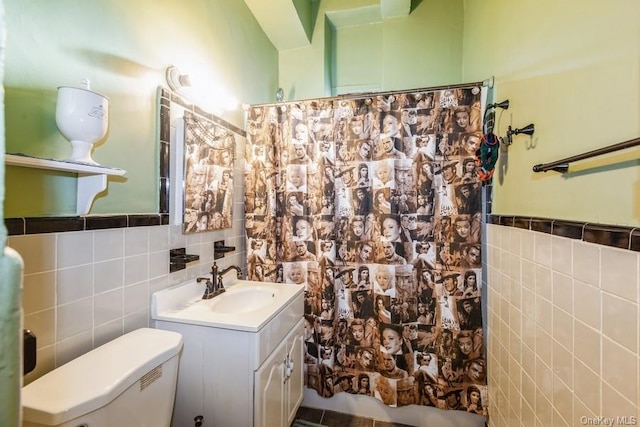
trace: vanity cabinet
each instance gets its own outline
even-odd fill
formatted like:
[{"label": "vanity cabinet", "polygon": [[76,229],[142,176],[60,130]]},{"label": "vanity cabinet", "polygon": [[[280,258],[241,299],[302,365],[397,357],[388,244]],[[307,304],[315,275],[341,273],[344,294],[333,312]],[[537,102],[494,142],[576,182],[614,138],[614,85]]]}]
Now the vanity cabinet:
[{"label": "vanity cabinet", "polygon": [[257,426],[266,427],[289,426],[302,401],[303,393],[303,295],[301,292],[260,328],[256,331],[182,323],[163,320],[154,320],[154,327],[182,333],[184,345],[180,360],[177,388],[172,427],[194,427],[194,418],[202,416],[202,427],[240,427]]}]

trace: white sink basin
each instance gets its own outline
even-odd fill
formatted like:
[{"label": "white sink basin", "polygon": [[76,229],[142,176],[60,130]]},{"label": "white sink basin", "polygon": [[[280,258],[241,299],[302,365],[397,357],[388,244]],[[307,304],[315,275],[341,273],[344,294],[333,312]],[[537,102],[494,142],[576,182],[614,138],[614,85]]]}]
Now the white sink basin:
[{"label": "white sink basin", "polygon": [[261,309],[273,303],[279,292],[271,287],[259,286],[255,287],[238,289],[233,292],[226,292],[210,300],[210,308],[213,312],[220,313],[245,313]]},{"label": "white sink basin", "polygon": [[302,294],[304,287],[299,285],[239,280],[226,285],[226,292],[207,300],[203,300],[204,284],[192,280],[164,290],[156,292],[152,295],[151,314],[152,319],[206,326],[248,331],[257,331],[291,301]]}]

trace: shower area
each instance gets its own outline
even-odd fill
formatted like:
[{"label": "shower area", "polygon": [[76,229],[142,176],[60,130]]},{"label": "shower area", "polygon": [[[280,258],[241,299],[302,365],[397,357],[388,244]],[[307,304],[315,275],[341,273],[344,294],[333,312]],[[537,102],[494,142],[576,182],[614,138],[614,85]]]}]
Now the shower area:
[{"label": "shower area", "polygon": [[478,151],[483,140],[482,121],[486,90],[480,82],[464,85],[249,106],[246,115],[245,211],[248,279],[300,284],[305,287],[305,399],[346,400],[360,406],[377,401],[388,407],[411,407],[422,416],[440,417],[447,410],[476,414],[468,419],[483,423],[488,406],[482,308],[482,182],[478,176]]}]

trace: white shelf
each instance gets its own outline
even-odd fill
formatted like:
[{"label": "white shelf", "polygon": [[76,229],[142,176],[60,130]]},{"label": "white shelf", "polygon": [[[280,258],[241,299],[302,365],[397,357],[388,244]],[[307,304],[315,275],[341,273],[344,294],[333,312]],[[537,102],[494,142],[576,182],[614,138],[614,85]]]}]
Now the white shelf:
[{"label": "white shelf", "polygon": [[61,161],[21,155],[5,154],[5,160],[6,165],[60,171],[74,173],[78,174],[77,187],[77,215],[83,215],[88,213],[96,195],[107,188],[107,175],[122,176],[127,172],[122,169],[76,162],[70,161]]}]

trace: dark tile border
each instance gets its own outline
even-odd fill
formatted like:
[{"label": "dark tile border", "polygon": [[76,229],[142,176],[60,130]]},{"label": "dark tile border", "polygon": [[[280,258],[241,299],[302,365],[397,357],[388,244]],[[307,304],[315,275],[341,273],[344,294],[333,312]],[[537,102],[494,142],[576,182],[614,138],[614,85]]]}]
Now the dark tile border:
[{"label": "dark tile border", "polygon": [[485,221],[490,224],[512,227],[545,233],[592,243],[640,252],[640,229],[633,227],[589,223],[557,219],[541,218],[506,215],[488,214]]},{"label": "dark tile border", "polygon": [[165,225],[169,224],[169,214],[131,214],[129,215],[111,215],[99,216],[95,215],[87,216],[51,217],[6,218],[4,221],[9,236],[49,233],[54,233],[78,231],[84,231],[121,228]]},{"label": "dark tile border", "polygon": [[85,218],[80,216],[71,216],[69,217],[54,217],[32,218],[24,218],[25,222],[25,234],[36,234],[58,232],[63,232],[80,231],[85,230],[86,223],[85,222]]},{"label": "dark tile border", "polygon": [[128,221],[126,215],[115,215],[113,216],[104,216],[96,217],[92,216],[86,218],[86,229],[89,230],[107,229],[114,228],[122,228],[127,227]]},{"label": "dark tile border", "polygon": [[5,227],[6,225],[8,235],[21,235],[25,234],[25,218],[6,218],[5,221]]}]

